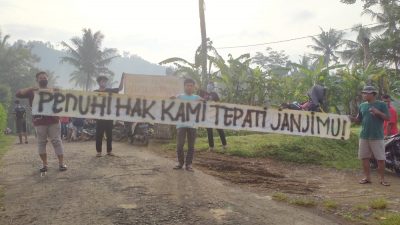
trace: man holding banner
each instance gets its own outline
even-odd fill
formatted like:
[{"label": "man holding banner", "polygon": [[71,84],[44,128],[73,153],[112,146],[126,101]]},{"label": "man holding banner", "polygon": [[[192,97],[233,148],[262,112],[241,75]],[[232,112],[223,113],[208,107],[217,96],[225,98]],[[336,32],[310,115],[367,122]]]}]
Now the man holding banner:
[{"label": "man holding banner", "polygon": [[365,177],[358,182],[361,184],[367,184],[371,183],[370,170],[370,159],[373,154],[378,163],[378,172],[380,176],[380,184],[384,186],[389,186],[389,183],[385,182],[384,178],[385,162],[386,157],[385,152],[384,141],[383,122],[389,120],[389,114],[387,106],[384,102],[376,100],[377,90],[372,86],[365,86],[362,91],[362,95],[364,102],[360,104],[358,116],[350,118],[355,122],[361,123],[361,130],[360,134],[358,156],[362,163]]},{"label": "man holding banner", "polygon": [[[33,115],[33,123],[36,131],[38,142],[38,151],[43,164],[42,168],[40,170],[41,173],[46,173],[48,169],[48,163],[47,159],[46,146],[49,138],[52,144],[59,161],[59,170],[62,171],[68,170],[66,166],[63,159],[64,151],[63,144],[61,138],[61,128],[59,120],[59,117],[51,116]],[[47,86],[48,82],[48,76],[46,72],[40,72],[36,74],[36,80],[40,88],[35,87],[18,90],[15,97],[22,98],[28,98],[31,106],[34,99],[34,91],[42,89],[47,89],[49,90]],[[50,89],[51,92],[54,92],[54,89]]]},{"label": "man holding banner", "polygon": [[[115,156],[112,152],[112,138],[113,120],[96,120],[96,150],[97,152],[96,157],[101,157],[102,155],[102,140],[103,142],[104,133],[106,134],[107,144],[107,155],[110,156]],[[95,90],[95,92],[101,92],[116,93],[120,92],[123,88],[123,85],[124,75],[123,73],[120,83],[119,88],[106,88],[107,83],[109,79],[105,76],[100,76],[97,78],[97,82],[99,86],[99,89]]]},{"label": "man holding banner", "polygon": [[[193,126],[187,125],[183,125],[179,124],[175,127],[177,127],[177,149],[178,165],[173,168],[176,169],[182,169],[185,164],[186,166],[186,170],[192,172],[193,172],[192,164],[194,152],[194,148],[196,136],[196,130]],[[192,101],[198,101],[203,99],[199,95],[194,95],[195,83],[193,79],[188,78],[184,80],[184,93],[172,98],[176,98],[181,100]],[[188,143],[188,151],[186,157],[186,162],[184,155],[184,150],[183,150],[185,142],[186,136]]]}]

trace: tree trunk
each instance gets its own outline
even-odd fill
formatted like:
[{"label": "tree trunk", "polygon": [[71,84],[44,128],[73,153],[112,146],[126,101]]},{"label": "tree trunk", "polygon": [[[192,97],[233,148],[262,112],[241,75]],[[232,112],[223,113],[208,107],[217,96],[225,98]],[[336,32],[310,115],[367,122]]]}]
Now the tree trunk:
[{"label": "tree trunk", "polygon": [[88,72],[87,77],[85,88],[85,91],[88,91],[89,87],[90,78],[90,74]]},{"label": "tree trunk", "polygon": [[364,68],[365,70],[368,66],[371,60],[370,49],[369,45],[370,41],[369,38],[364,38],[363,40],[362,47],[363,45],[364,58],[363,62],[364,64]]},{"label": "tree trunk", "polygon": [[202,75],[203,87],[201,88],[206,88],[208,81],[209,80],[207,74],[207,43],[206,26],[205,21],[204,4],[204,0],[199,0],[199,12],[200,18],[201,38],[202,42],[201,47],[201,57]]}]

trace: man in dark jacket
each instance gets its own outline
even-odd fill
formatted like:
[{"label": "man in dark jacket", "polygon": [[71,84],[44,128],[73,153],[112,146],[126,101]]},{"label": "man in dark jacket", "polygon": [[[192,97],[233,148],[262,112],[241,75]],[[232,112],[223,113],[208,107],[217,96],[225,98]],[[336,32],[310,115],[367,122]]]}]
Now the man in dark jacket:
[{"label": "man in dark jacket", "polygon": [[[107,144],[107,155],[110,156],[115,156],[112,152],[112,137],[113,121],[111,120],[96,120],[96,149],[97,153],[96,156],[101,158],[102,154],[102,144],[104,133],[106,134]],[[122,75],[119,88],[106,88],[108,80],[109,79],[105,76],[100,76],[97,78],[97,82],[100,88],[94,91],[98,92],[119,93],[123,88],[123,81],[124,75]]]}]

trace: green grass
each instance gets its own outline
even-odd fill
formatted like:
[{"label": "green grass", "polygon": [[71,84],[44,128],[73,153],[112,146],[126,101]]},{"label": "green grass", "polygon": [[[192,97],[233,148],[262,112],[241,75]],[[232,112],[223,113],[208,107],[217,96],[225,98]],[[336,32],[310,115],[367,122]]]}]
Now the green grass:
[{"label": "green grass", "polygon": [[383,209],[387,208],[387,200],[382,198],[378,198],[378,199],[371,200],[369,203],[369,206],[373,209]]},{"label": "green grass", "polygon": [[338,203],[332,200],[325,200],[323,203],[323,205],[326,209],[331,210],[337,209],[339,205],[338,204]]},{"label": "green grass", "polygon": [[[7,136],[1,135],[0,138],[0,167],[1,165],[1,159],[4,154],[10,149],[10,145],[11,146],[14,139],[15,138],[11,136]],[[4,210],[3,209],[2,201],[1,200],[4,195],[4,189],[0,184],[0,210]]]},{"label": "green grass", "polygon": [[279,192],[277,192],[273,194],[272,197],[273,200],[278,201],[284,202],[288,200],[288,196],[286,194]]},{"label": "green grass", "polygon": [[[1,159],[4,154],[10,149],[10,147],[12,144],[15,138],[13,137],[15,136],[8,136],[0,135],[0,159]],[[1,165],[1,161],[0,160],[0,165]]]},{"label": "green grass", "polygon": [[[352,168],[359,168],[360,164],[357,158],[358,140],[358,136],[352,133],[350,139],[345,141],[313,137],[307,137],[276,134],[250,134],[243,136],[227,136],[228,148],[225,154],[244,157],[268,157],[283,161],[287,161],[301,163],[322,165],[339,169]],[[206,137],[199,137],[196,142],[196,151],[208,150],[208,142]],[[166,149],[174,150],[176,145],[173,141],[165,146]],[[220,146],[219,136],[215,136],[216,147]]]},{"label": "green grass", "polygon": [[388,215],[388,217],[379,224],[381,225],[399,225],[400,223],[400,214],[390,214],[392,215]]},{"label": "green grass", "polygon": [[369,209],[369,206],[364,204],[358,204],[353,207],[355,210],[361,211],[365,211]]}]

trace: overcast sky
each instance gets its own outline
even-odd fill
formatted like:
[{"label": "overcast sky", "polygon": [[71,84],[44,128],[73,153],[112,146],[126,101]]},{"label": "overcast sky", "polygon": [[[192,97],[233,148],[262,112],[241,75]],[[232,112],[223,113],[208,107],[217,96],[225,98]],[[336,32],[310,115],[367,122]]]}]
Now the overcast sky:
[{"label": "overcast sky", "polygon": [[[200,29],[198,11],[198,0],[35,0],[0,0],[0,29],[2,33],[11,35],[11,42],[19,39],[48,41],[57,46],[62,41],[67,41],[73,36],[81,36],[83,28],[90,28],[95,31],[100,30],[105,36],[103,46],[117,49],[121,52],[128,51],[152,62],[157,63],[167,58],[176,56],[185,58],[193,62],[194,51],[200,43]],[[368,17],[360,15],[362,8],[362,4],[348,5],[344,4],[337,0],[206,0],[206,14],[207,36],[211,38],[215,47],[233,46],[269,42],[321,33],[319,26],[326,30],[330,28],[342,29],[351,27],[359,23],[367,24],[372,22]],[[274,50],[284,50],[295,60],[298,55],[312,51],[306,46],[312,42],[309,39],[270,45]],[[258,47],[218,50],[225,58],[230,52],[235,56],[246,53],[262,52],[267,46],[256,46]]]}]

